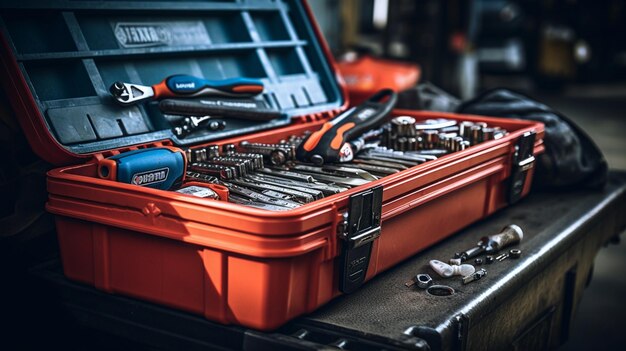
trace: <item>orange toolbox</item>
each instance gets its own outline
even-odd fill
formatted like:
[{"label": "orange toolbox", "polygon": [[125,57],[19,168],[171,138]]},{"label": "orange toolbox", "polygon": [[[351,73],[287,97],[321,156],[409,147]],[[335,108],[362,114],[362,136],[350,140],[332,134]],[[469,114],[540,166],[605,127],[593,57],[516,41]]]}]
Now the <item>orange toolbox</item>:
[{"label": "orange toolbox", "polygon": [[[306,3],[298,0],[248,1],[166,2],[130,1],[94,2],[66,1],[25,1],[1,5],[2,82],[34,151],[43,159],[59,167],[48,172],[48,210],[55,215],[64,273],[67,277],[111,293],[125,295],[205,316],[210,320],[268,330],[315,309],[343,293],[350,293],[379,273],[474,222],[514,202],[529,192],[533,171],[533,155],[543,152],[543,125],[536,122],[420,111],[395,110],[384,118],[394,123],[371,127],[383,134],[371,150],[390,153],[381,164],[398,166],[387,174],[371,175],[393,167],[376,166],[375,157],[335,165],[295,164],[280,159],[306,140],[324,141],[315,130],[332,128],[338,116],[349,114],[345,90],[338,82],[332,57]],[[230,166],[200,163],[250,152],[249,145],[280,143],[279,153],[261,155],[262,165],[246,174],[250,177],[274,179],[285,187],[250,190],[232,184],[243,181],[241,164]],[[241,112],[247,119],[226,110],[211,115],[215,125],[195,129],[195,119],[165,114],[162,97],[177,102],[227,101],[236,112],[252,103],[254,111]],[[153,173],[135,173],[124,182],[126,160],[158,151],[177,161]],[[247,96],[222,100],[218,97],[179,98],[195,81],[217,90]],[[322,194],[313,201],[302,201],[289,208],[296,201],[289,196],[279,202],[280,192]],[[356,183],[336,181],[347,172],[343,167],[370,175]],[[212,198],[194,196],[175,190],[203,185]],[[483,140],[471,134],[454,145],[446,142],[460,137],[477,125]],[[442,149],[446,152],[408,164],[412,156]],[[446,131],[426,132],[418,127],[438,123],[447,124]],[[171,180],[170,190],[134,184],[154,184],[164,179]],[[225,181],[189,169],[194,166],[217,172]],[[180,76],[159,84],[167,76],[183,74],[198,77],[185,83]],[[136,95],[150,98],[137,104],[120,104]],[[415,137],[412,145],[399,137],[399,129]],[[137,157],[143,162],[156,162],[156,157]],[[283,173],[274,177],[261,171]]]}]

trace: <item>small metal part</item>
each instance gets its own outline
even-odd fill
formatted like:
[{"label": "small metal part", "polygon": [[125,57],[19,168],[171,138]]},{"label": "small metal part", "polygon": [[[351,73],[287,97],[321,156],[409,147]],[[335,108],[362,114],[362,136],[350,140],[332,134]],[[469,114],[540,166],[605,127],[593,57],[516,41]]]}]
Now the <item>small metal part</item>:
[{"label": "small metal part", "polygon": [[438,146],[439,140],[439,133],[435,130],[424,130],[422,136],[424,139],[424,147],[428,149],[432,149]]},{"label": "small metal part", "polygon": [[221,157],[215,157],[210,159],[209,162],[212,164],[229,167],[233,168],[236,172],[235,177],[240,177],[246,175],[248,172],[248,165],[244,162],[238,161],[240,160],[235,160],[219,156]]},{"label": "small metal part", "polygon": [[263,155],[267,159],[270,164],[279,166],[282,165],[288,161],[295,159],[295,153],[296,147],[291,144],[274,144],[252,143],[243,140],[238,146],[249,153],[257,153]]},{"label": "small metal part", "polygon": [[482,137],[483,141],[487,141],[492,140],[494,139],[494,135],[495,131],[493,128],[488,128],[488,127],[482,129]]},{"label": "small metal part", "polygon": [[415,136],[416,134],[415,124],[416,122],[415,118],[408,116],[400,116],[392,119],[391,121],[392,133],[399,137],[402,136],[406,137],[407,136]]},{"label": "small metal part", "polygon": [[478,125],[475,125],[471,127],[470,142],[471,145],[475,145],[481,142],[482,142],[482,127]]},{"label": "small metal part", "polygon": [[516,259],[521,257],[522,251],[519,249],[511,249],[509,252],[509,257]]},{"label": "small metal part", "polygon": [[220,155],[220,149],[218,145],[207,145],[209,146],[205,147],[206,155],[207,158],[212,158],[221,156]]},{"label": "small metal part", "polygon": [[485,257],[485,262],[488,264],[492,264],[494,261],[494,257],[490,255],[489,255]]},{"label": "small metal part", "polygon": [[110,92],[117,101],[122,104],[127,105],[136,103],[140,101],[152,98],[154,95],[154,91],[151,86],[147,86],[136,84],[129,83],[125,83],[120,81],[115,81],[109,89]]},{"label": "small metal part", "polygon": [[462,261],[460,258],[452,258],[454,259],[450,259],[449,262],[452,265],[461,265]]},{"label": "small metal part", "polygon": [[406,282],[404,286],[410,287],[417,284],[418,287],[422,289],[426,289],[432,284],[433,280],[428,274],[418,274],[411,280]]},{"label": "small metal part", "polygon": [[216,131],[224,129],[226,125],[224,121],[213,120],[211,116],[188,116],[183,119],[179,126],[172,129],[172,131],[176,136],[180,138],[184,138],[198,129],[206,127],[209,131]]},{"label": "small metal part", "polygon": [[416,277],[417,284],[419,288],[424,289],[428,288],[431,284],[432,284],[433,280],[428,274],[418,274]]},{"label": "small metal part", "polygon": [[231,167],[225,167],[227,166],[199,162],[201,163],[193,163],[189,166],[189,170],[199,173],[205,174],[214,177],[221,179],[233,179],[236,175],[236,170]]},{"label": "small metal part", "polygon": [[236,145],[231,143],[227,144],[224,144],[222,147],[223,154],[224,154],[228,155],[236,152]]},{"label": "small metal part", "polygon": [[230,154],[232,155],[226,155],[214,158],[209,160],[210,161],[216,160],[214,161],[219,162],[225,161],[237,163],[243,165],[245,170],[244,174],[246,174],[253,171],[257,168],[255,160],[252,159],[247,157],[238,157],[234,155]]},{"label": "small metal part", "polygon": [[507,252],[502,254],[501,254],[496,257],[495,259],[500,262],[505,260],[505,259],[509,257],[509,253]]},{"label": "small metal part", "polygon": [[216,192],[211,189],[206,187],[197,186],[186,186],[175,191],[179,193],[190,195],[201,198],[207,198],[217,200],[219,200],[219,196]]},{"label": "small metal part", "polygon": [[407,151],[408,143],[408,138],[404,137],[398,137],[395,144],[396,145],[395,150],[403,151]]},{"label": "small metal part", "polygon": [[232,152],[227,155],[227,156],[232,158],[250,160],[253,164],[254,165],[253,169],[257,169],[265,167],[264,166],[264,160],[263,156],[259,154],[249,153],[244,153]]},{"label": "small metal part", "polygon": [[466,276],[462,278],[463,284],[467,284],[469,283],[480,279],[487,275],[487,273],[486,269],[482,268],[471,274]]},{"label": "small metal part", "polygon": [[471,127],[475,125],[474,124],[473,122],[465,121],[461,123],[459,127],[459,134],[462,138],[466,139],[470,139],[471,133]]},{"label": "small metal part", "polygon": [[274,165],[281,165],[285,164],[287,160],[287,156],[285,152],[283,150],[279,149],[275,149],[270,152],[269,159],[271,164]]},{"label": "small metal part", "polygon": [[458,123],[454,120],[442,118],[436,119],[430,119],[423,121],[414,123],[417,130],[436,130],[454,126]]},{"label": "small metal part", "polygon": [[474,261],[475,264],[478,265],[482,265],[484,261],[483,260],[482,258],[476,258]]}]

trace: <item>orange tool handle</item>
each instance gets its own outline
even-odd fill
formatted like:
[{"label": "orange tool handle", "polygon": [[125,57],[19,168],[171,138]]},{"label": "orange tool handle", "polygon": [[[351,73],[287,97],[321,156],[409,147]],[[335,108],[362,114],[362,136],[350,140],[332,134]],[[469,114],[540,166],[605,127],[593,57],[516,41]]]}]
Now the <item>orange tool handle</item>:
[{"label": "orange tool handle", "polygon": [[397,99],[397,95],[393,90],[385,89],[380,91],[362,104],[352,108],[323,125],[321,129],[311,134],[298,148],[296,154],[297,159],[304,162],[312,162],[318,164],[337,162],[346,162],[351,160],[353,155],[344,148],[351,146],[345,144],[356,138],[365,132],[383,123],[386,117],[391,111]]}]

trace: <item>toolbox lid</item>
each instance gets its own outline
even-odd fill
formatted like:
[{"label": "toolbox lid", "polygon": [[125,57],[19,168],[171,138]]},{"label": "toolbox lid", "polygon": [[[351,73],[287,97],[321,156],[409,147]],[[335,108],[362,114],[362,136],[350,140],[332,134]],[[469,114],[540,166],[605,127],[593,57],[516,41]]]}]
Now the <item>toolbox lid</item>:
[{"label": "toolbox lid", "polygon": [[[56,1],[0,1],[0,17],[3,83],[33,148],[41,157],[54,164],[74,163],[90,154],[168,139],[178,146],[196,144],[290,124],[292,117],[336,110],[344,106],[343,92],[337,81],[330,54],[303,0],[142,1],[111,1],[105,2],[60,0]],[[156,101],[121,107],[109,92],[109,87],[117,81],[151,86],[174,74],[185,74],[215,80],[242,77],[261,79],[266,89],[254,99],[282,112],[279,118],[261,122],[230,118],[222,131],[202,131],[180,139],[173,134],[171,118],[161,112]]]}]

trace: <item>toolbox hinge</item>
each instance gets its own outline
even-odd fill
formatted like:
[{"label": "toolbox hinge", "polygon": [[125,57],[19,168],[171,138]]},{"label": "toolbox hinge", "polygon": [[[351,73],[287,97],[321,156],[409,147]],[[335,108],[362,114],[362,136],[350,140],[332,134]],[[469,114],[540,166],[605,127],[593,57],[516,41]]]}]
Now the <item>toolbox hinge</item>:
[{"label": "toolbox hinge", "polygon": [[529,170],[534,167],[535,162],[534,151],[534,147],[536,135],[536,131],[527,131],[518,140],[515,146],[515,151],[512,158],[512,167],[509,186],[508,197],[508,202],[512,204],[520,200],[527,176]]},{"label": "toolbox hinge", "polygon": [[371,254],[373,241],[379,237],[381,233],[382,199],[383,190],[382,186],[378,186],[350,196],[349,200],[348,211],[344,216],[344,221],[338,225],[338,235],[343,241],[342,245],[339,290],[345,293],[353,292],[361,286],[365,280]]}]

